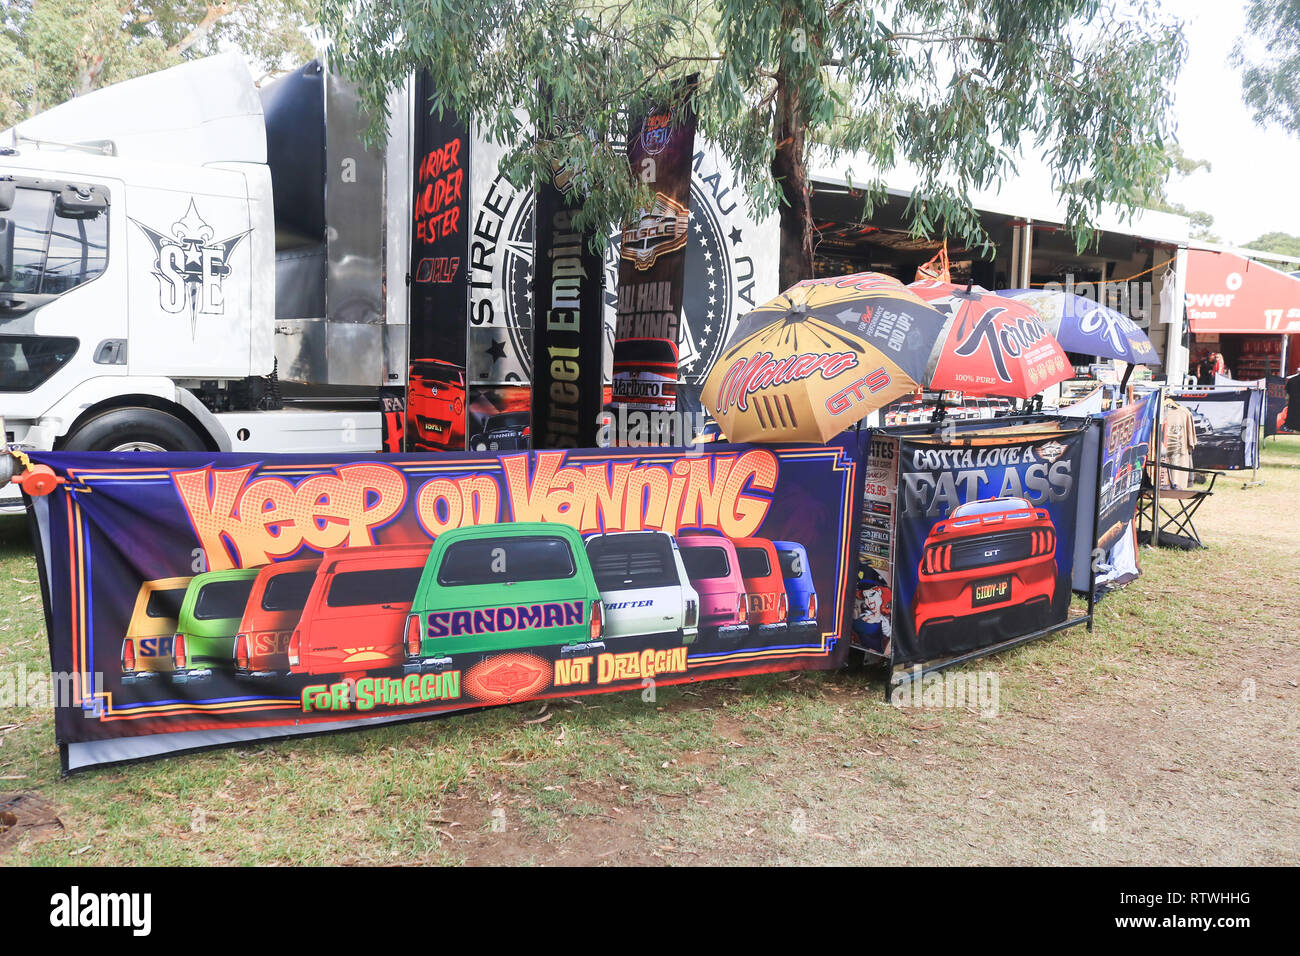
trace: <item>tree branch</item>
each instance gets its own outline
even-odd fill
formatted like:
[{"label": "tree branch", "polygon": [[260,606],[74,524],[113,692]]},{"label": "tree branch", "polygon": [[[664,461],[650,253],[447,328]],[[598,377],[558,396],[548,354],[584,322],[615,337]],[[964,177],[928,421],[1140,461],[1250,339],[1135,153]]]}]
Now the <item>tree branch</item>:
[{"label": "tree branch", "polygon": [[206,36],[218,21],[234,12],[244,0],[222,0],[222,2],[209,3],[203,19],[191,29],[188,34],[177,43],[168,49],[168,53],[177,56],[184,54],[187,50]]}]

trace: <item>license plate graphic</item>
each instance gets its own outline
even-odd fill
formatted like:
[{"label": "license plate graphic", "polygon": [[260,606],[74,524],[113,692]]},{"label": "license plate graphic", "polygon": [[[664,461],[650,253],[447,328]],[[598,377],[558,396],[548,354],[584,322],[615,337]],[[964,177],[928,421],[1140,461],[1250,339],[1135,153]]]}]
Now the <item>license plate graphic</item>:
[{"label": "license plate graphic", "polygon": [[993,579],[976,582],[972,588],[972,607],[978,607],[1007,600],[1011,594],[1011,578],[1009,575]]}]

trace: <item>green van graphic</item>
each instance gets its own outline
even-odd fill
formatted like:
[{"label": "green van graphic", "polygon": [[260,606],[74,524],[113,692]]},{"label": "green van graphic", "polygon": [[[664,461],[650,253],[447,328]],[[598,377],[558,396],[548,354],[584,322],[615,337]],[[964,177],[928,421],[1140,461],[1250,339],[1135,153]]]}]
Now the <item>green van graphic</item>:
[{"label": "green van graphic", "polygon": [[562,653],[586,653],[604,649],[602,602],[580,534],[569,526],[540,521],[462,527],[437,536],[419,583],[406,628],[406,673],[435,671],[450,667],[452,655],[559,645]]}]

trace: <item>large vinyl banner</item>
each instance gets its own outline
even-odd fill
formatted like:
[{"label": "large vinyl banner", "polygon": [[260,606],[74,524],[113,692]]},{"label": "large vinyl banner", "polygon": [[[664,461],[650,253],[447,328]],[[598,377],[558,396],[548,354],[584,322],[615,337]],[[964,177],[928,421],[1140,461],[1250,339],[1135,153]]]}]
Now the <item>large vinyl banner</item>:
[{"label": "large vinyl banner", "polygon": [[54,669],[77,677],[75,702],[55,715],[65,770],[250,739],[341,729],[473,707],[771,671],[836,667],[844,657],[858,473],[855,452],[844,447],[721,446],[704,453],[588,450],[391,457],[384,460],[181,454],[33,454],[67,482],[33,502]]},{"label": "large vinyl banner", "polygon": [[1084,427],[1031,426],[984,433],[966,431],[946,442],[941,436],[908,436],[900,440],[899,513],[896,529],[893,593],[893,661],[897,665],[936,661],[988,647],[1065,622],[1070,602],[1078,490],[1084,446]]},{"label": "large vinyl banner", "polygon": [[[685,281],[679,339],[679,372],[683,383],[699,384],[707,377],[741,316],[777,294],[778,223],[775,214],[757,220],[738,176],[718,147],[697,138],[690,184],[691,231],[686,246]],[[477,137],[472,144],[470,284],[470,386],[507,387],[529,382],[533,371],[531,279],[533,263],[534,192],[514,188],[499,169],[503,148]],[[605,255],[603,380],[610,382],[615,332],[621,230],[612,235]]]},{"label": "large vinyl banner", "polygon": [[1247,387],[1215,388],[1206,389],[1168,390],[1168,396],[1191,411],[1196,433],[1196,444],[1191,453],[1195,468],[1232,470],[1259,467],[1259,432],[1264,412],[1263,389]]},{"label": "large vinyl banner", "polygon": [[1097,583],[1113,587],[1134,580],[1139,574],[1136,533],[1134,522],[1143,473],[1150,448],[1159,400],[1159,394],[1151,395],[1109,413],[1103,419],[1101,454],[1101,483],[1098,497],[1097,546],[1101,554]]},{"label": "large vinyl banner", "polygon": [[408,383],[406,450],[458,451],[466,448],[466,380],[467,324],[470,266],[469,178],[471,169],[468,125],[450,114],[429,113],[428,103],[431,92],[428,76],[421,71],[415,81],[415,172],[412,201]]},{"label": "large vinyl banner", "polygon": [[537,312],[534,324],[533,353],[536,357],[531,396],[533,445],[543,449],[587,447],[596,446],[597,422],[603,403],[603,383],[600,357],[603,343],[603,259],[591,246],[597,234],[579,231],[574,227],[574,216],[582,207],[582,199],[574,193],[571,171],[563,169],[552,182],[540,183],[537,188],[533,296]]},{"label": "large vinyl banner", "polygon": [[635,118],[627,148],[632,175],[651,187],[654,197],[650,207],[642,210],[622,231],[617,293],[617,323],[614,347],[612,389],[614,402],[632,407],[674,410],[676,405],[687,244],[690,237],[692,164],[696,122],[694,111],[688,107],[677,110],[659,109]]}]

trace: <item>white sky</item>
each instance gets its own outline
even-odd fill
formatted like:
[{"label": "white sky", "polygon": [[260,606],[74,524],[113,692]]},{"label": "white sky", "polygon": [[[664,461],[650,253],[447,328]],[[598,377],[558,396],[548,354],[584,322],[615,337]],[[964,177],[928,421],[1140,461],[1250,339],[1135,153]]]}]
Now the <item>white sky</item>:
[{"label": "white sky", "polygon": [[1169,185],[1170,198],[1192,209],[1202,209],[1215,216],[1212,231],[1228,243],[1245,244],[1270,230],[1300,235],[1300,190],[1297,186],[1297,173],[1300,169],[1300,140],[1275,127],[1263,128],[1255,125],[1242,99],[1239,72],[1226,61],[1244,23],[1246,0],[1164,0],[1165,7],[1183,19],[1189,52],[1177,87],[1176,113],[1178,138],[1187,157],[1209,160],[1212,168]]}]

